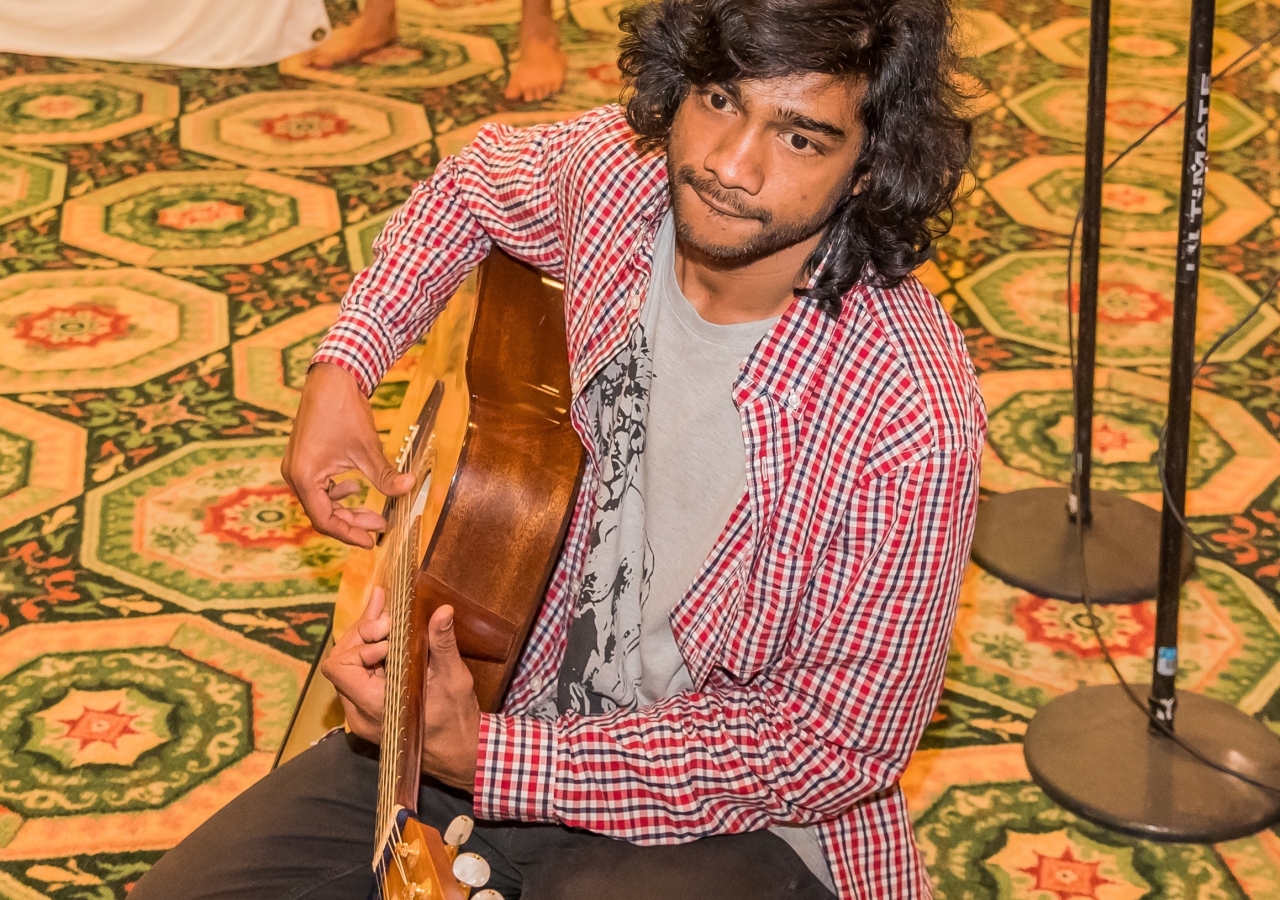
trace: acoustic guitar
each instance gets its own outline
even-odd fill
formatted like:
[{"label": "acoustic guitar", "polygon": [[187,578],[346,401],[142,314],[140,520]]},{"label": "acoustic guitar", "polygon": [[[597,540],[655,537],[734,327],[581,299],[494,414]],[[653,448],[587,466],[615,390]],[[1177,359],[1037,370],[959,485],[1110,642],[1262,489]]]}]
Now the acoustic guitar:
[{"label": "acoustic guitar", "polygon": [[570,519],[583,467],[583,448],[569,420],[570,393],[562,290],[536,271],[495,250],[480,267],[475,295],[460,291],[432,331],[438,343],[411,379],[393,434],[400,441],[397,469],[414,474],[415,487],[406,495],[386,501],[387,530],[373,551],[352,551],[344,568],[339,603],[360,608],[375,584],[384,587],[391,626],[379,780],[377,848],[374,863],[381,897],[387,900],[460,900],[487,878],[487,866],[477,856],[456,852],[469,823],[454,822],[452,841],[415,819],[420,773],[421,713],[427,665],[423,652],[430,615],[442,604],[453,605],[459,650],[472,673],[481,710],[497,711],[545,590]]}]

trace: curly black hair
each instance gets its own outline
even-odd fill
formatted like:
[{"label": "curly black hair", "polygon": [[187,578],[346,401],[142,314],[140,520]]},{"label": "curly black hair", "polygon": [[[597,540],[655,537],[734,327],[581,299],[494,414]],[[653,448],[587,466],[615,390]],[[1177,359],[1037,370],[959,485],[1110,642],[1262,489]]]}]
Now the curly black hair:
[{"label": "curly black hair", "polygon": [[859,107],[865,140],[849,181],[858,188],[839,206],[805,267],[806,275],[819,274],[812,287],[797,293],[812,298],[831,316],[839,315],[841,299],[855,283],[894,287],[927,258],[934,241],[949,229],[954,197],[970,155],[971,125],[961,113],[963,99],[954,86],[953,18],[949,0],[661,0],[626,9],[619,18],[623,33],[619,66],[627,86],[626,114],[643,150],[665,148],[674,115],[691,88],[806,73],[855,78],[866,84]]}]

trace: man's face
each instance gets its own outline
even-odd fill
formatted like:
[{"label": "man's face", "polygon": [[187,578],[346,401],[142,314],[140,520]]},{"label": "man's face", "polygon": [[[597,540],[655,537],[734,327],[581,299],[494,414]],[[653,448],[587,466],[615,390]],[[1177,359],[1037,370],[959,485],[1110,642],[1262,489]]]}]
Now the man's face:
[{"label": "man's face", "polygon": [[800,75],[693,88],[675,114],[668,145],[669,178],[674,216],[681,243],[722,262],[746,262],[767,257],[819,233],[851,189],[850,175],[861,148],[863,133],[857,113],[861,92],[858,82],[817,74]]}]

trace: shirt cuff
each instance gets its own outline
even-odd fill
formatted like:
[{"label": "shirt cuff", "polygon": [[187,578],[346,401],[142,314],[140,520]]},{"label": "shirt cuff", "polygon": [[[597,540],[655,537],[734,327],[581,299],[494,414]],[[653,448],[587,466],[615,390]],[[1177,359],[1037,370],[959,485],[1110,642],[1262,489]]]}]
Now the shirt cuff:
[{"label": "shirt cuff", "polygon": [[531,717],[494,714],[481,714],[474,799],[476,818],[495,821],[553,822],[553,791],[555,767],[555,723]]},{"label": "shirt cuff", "polygon": [[397,357],[394,342],[377,319],[367,311],[359,308],[348,308],[342,312],[312,357],[311,363],[331,363],[349,371],[354,377],[366,396],[370,396]]}]

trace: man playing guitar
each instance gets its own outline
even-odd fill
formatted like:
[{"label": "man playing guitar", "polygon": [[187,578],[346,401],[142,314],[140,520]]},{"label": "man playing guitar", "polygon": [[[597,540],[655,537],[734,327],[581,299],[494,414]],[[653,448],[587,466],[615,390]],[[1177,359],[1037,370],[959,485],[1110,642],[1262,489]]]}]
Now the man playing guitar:
[{"label": "man playing guitar", "polygon": [[[897,782],[936,703],[973,525],[985,416],[962,338],[939,304],[911,274],[941,233],[969,151],[969,129],[952,86],[951,14],[945,0],[661,0],[625,13],[621,63],[629,98],[571,121],[524,130],[488,125],[459,156],[445,159],[384,228],[373,265],[357,277],[311,369],[283,468],[318,531],[366,548],[385,524],[377,513],[341,504],[354,488],[333,478],[356,468],[387,496],[409,489],[384,457],[366,398],[392,363],[428,328],[460,283],[495,245],[564,283],[574,425],[587,450],[586,470],[564,546],[500,714],[481,714],[445,606],[430,620],[420,816],[440,829],[459,812],[477,818],[474,841],[507,898],[925,898],[931,894]],[[247,791],[159,863],[134,889],[133,900],[222,897],[292,900],[366,896],[376,761],[364,739],[378,739],[387,624],[375,601],[339,641],[325,668],[342,696],[352,734],[330,736]]]}]

